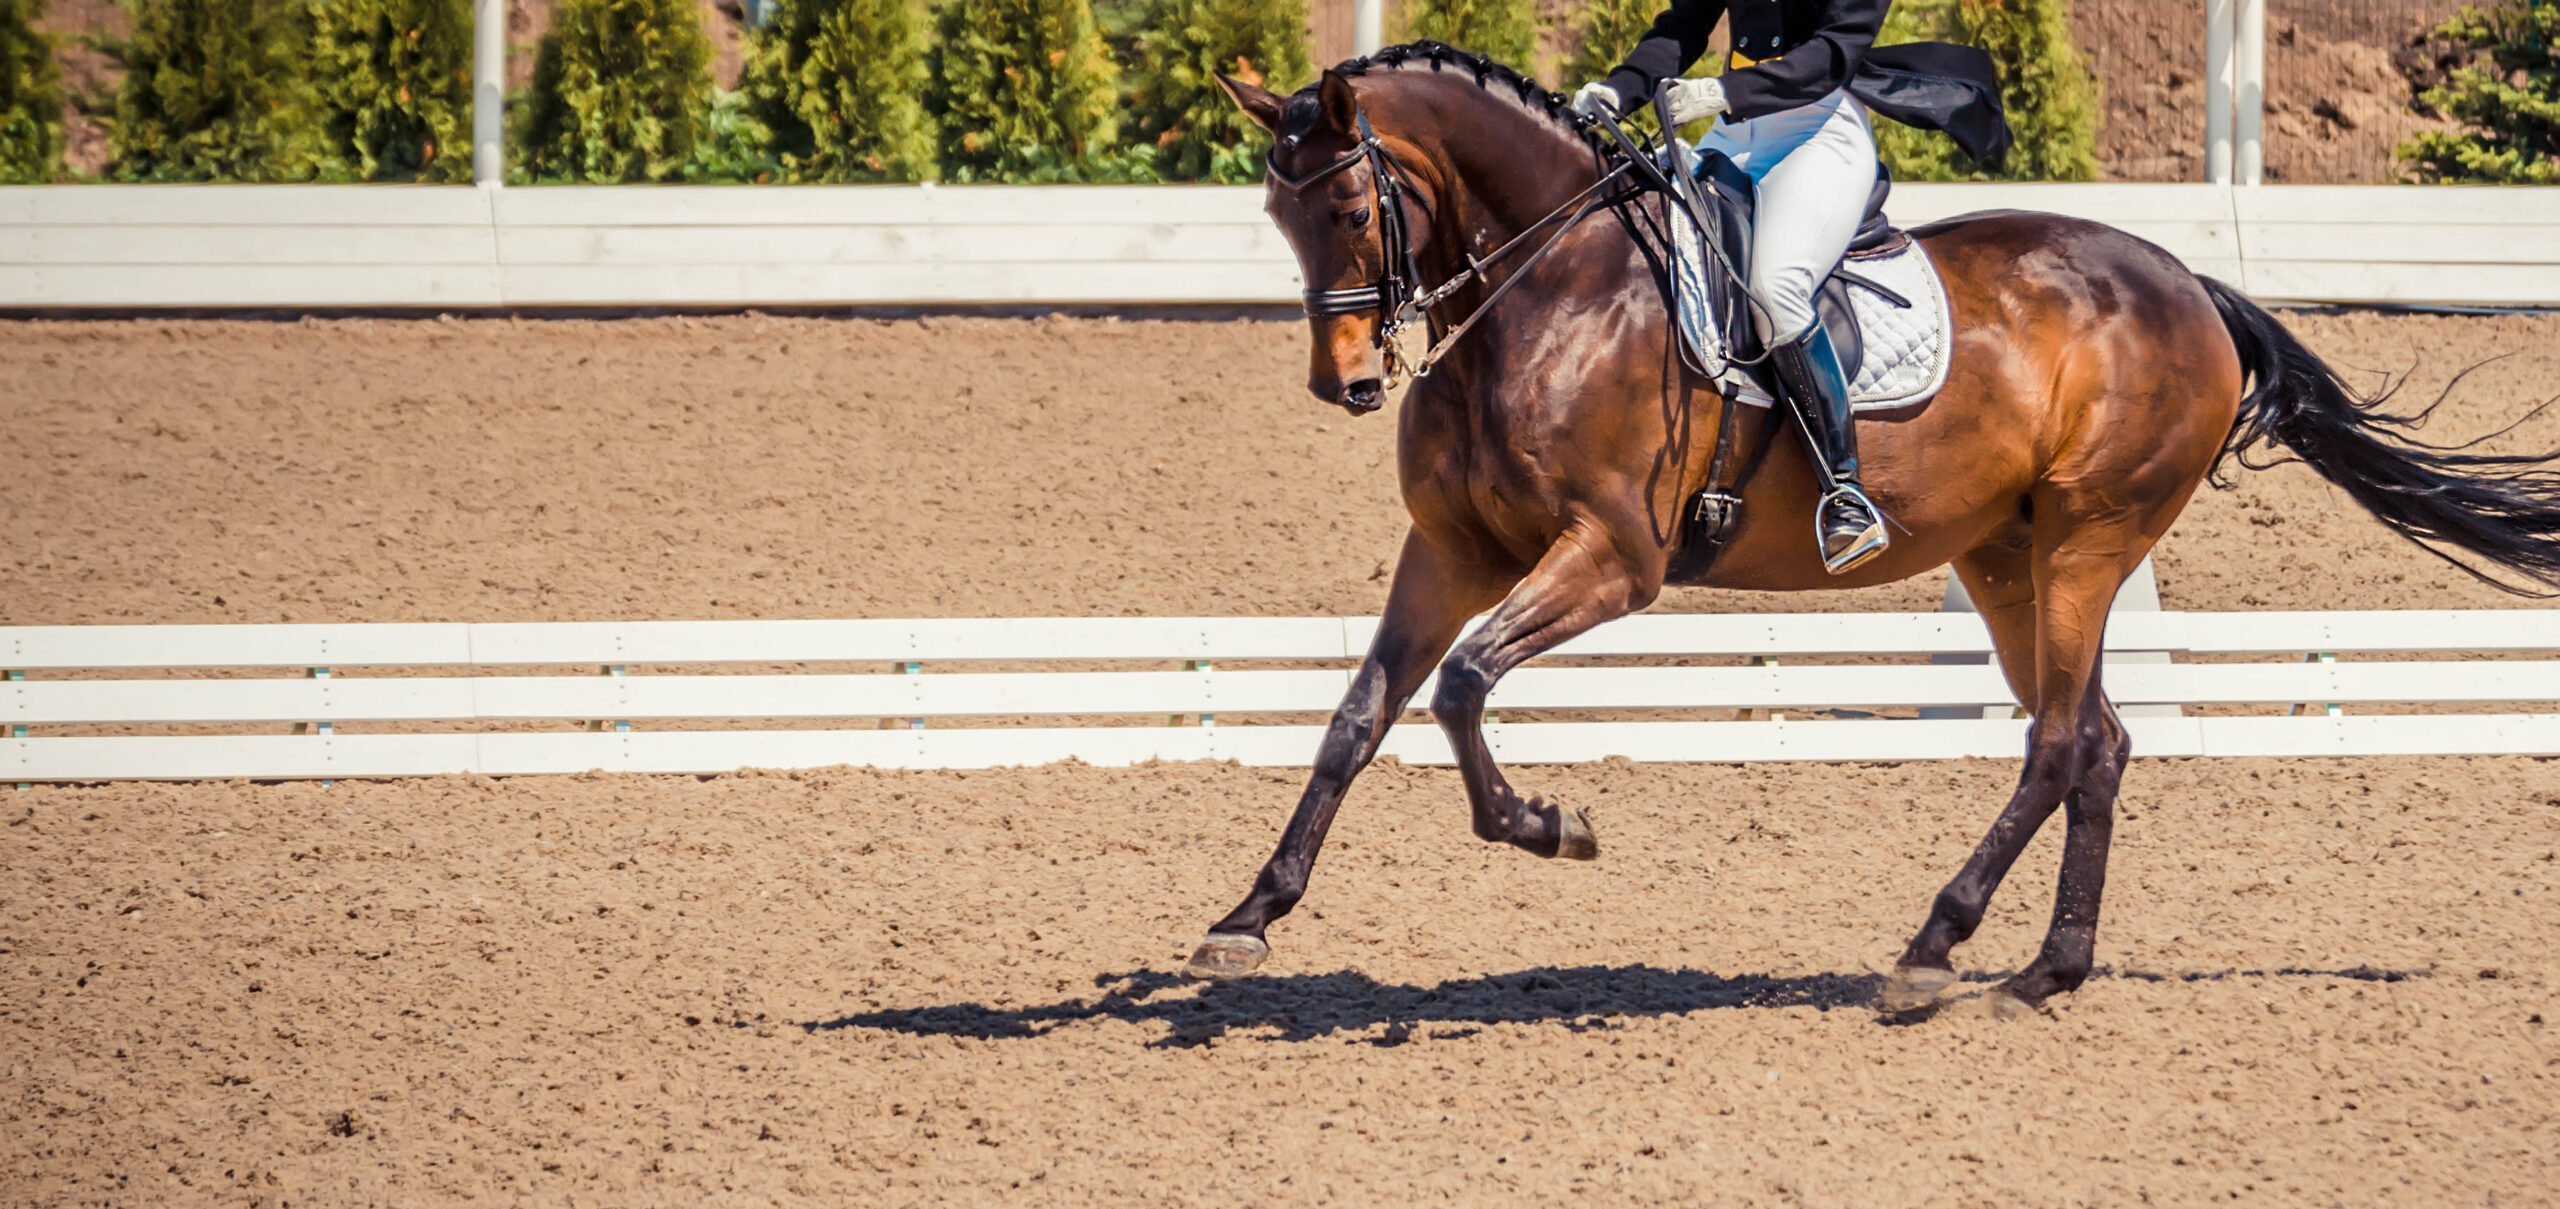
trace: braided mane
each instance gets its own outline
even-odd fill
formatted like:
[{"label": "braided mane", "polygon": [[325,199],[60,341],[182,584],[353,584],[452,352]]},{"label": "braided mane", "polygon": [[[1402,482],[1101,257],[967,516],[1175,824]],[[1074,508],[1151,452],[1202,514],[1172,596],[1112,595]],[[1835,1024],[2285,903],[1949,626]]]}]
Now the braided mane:
[{"label": "braided mane", "polygon": [[[1483,55],[1435,41],[1426,40],[1384,47],[1372,54],[1344,60],[1331,70],[1348,78],[1392,72],[1454,70],[1468,72],[1476,86],[1498,97],[1506,93],[1525,111],[1585,143],[1603,146],[1590,120],[1572,112],[1564,95],[1547,89],[1525,73]],[[1283,133],[1298,133],[1312,127],[1318,116],[1315,83],[1293,93],[1283,119]]]}]

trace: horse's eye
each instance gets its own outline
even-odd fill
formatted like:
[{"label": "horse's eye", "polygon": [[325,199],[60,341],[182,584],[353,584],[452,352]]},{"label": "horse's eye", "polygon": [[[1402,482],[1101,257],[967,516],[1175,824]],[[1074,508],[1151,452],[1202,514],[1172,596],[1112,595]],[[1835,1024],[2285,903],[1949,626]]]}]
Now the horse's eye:
[{"label": "horse's eye", "polygon": [[1346,215],[1346,222],[1353,228],[1365,227],[1371,219],[1371,212],[1368,208],[1364,207],[1353,211]]}]

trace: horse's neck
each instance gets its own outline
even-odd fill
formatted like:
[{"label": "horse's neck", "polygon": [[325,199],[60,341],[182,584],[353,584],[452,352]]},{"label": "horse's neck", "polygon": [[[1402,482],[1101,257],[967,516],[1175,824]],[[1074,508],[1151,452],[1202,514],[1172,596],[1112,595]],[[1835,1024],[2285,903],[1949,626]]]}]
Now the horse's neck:
[{"label": "horse's neck", "polygon": [[[1490,122],[1473,137],[1446,141],[1432,156],[1432,171],[1440,179],[1442,199],[1432,217],[1434,228],[1420,267],[1425,289],[1467,270],[1471,257],[1487,257],[1553,215],[1555,222],[1527,237],[1500,260],[1486,264],[1484,279],[1470,283],[1444,304],[1437,318],[1444,327],[1460,323],[1512,274],[1526,270],[1550,240],[1568,236],[1560,210],[1594,182],[1599,172],[1589,149],[1515,112],[1499,115],[1520,128]],[[1449,360],[1457,378],[1473,377],[1476,371],[1497,373],[1514,350],[1491,332],[1479,330],[1452,347]],[[1501,307],[1538,306],[1517,290],[1502,299]],[[1571,256],[1572,248],[1560,244],[1554,256]],[[1491,313],[1483,326],[1494,326]]]}]

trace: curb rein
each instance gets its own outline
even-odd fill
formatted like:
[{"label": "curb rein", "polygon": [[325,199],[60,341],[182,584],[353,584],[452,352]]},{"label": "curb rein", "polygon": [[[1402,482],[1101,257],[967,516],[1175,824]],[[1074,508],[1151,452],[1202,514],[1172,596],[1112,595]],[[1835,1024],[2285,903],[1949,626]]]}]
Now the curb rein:
[{"label": "curb rein", "polygon": [[[1303,292],[1303,311],[1309,318],[1376,311],[1382,316],[1372,343],[1384,352],[1390,389],[1403,378],[1426,378],[1445,354],[1586,217],[1602,205],[1601,190],[1629,173],[1634,162],[1624,159],[1591,184],[1482,258],[1467,255],[1467,267],[1431,289],[1420,289],[1421,275],[1404,210],[1405,198],[1414,193],[1363,112],[1354,113],[1361,141],[1329,162],[1294,178],[1266,157],[1266,173],[1273,183],[1294,193],[1363,162],[1370,167],[1380,241],[1380,276],[1369,285],[1337,289],[1308,289]],[[1476,307],[1435,339],[1417,359],[1406,356],[1399,339],[1405,327],[1418,318],[1428,326],[1432,310],[1469,283],[1485,279],[1487,269],[1552,224],[1556,229]],[[1622,196],[1607,203],[1613,206],[1631,199]],[[1428,217],[1431,209],[1416,197]]]}]

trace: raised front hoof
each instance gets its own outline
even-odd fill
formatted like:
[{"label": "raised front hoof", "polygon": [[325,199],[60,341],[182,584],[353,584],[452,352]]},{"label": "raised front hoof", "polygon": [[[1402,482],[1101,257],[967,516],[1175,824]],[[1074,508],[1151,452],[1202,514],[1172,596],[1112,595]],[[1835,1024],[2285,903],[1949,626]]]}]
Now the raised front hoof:
[{"label": "raised front hoof", "polygon": [[1596,859],[1599,854],[1599,847],[1586,809],[1577,808],[1570,810],[1558,809],[1559,842],[1555,856],[1562,859],[1587,861]]},{"label": "raised front hoof", "polygon": [[1190,958],[1184,970],[1185,976],[1212,981],[1227,981],[1247,976],[1259,968],[1267,958],[1270,949],[1263,939],[1248,935],[1211,933]]},{"label": "raised front hoof", "polygon": [[1940,1004],[1957,979],[1952,969],[1898,965],[1888,978],[1876,1002],[1877,1010],[1888,1015],[1902,1015],[1930,1010]]}]

